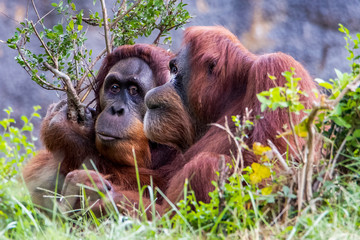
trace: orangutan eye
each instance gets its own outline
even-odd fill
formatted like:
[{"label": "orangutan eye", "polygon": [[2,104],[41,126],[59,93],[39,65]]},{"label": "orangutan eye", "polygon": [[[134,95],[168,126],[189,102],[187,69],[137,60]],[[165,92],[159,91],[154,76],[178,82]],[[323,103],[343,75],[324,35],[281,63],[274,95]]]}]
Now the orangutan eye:
[{"label": "orangutan eye", "polygon": [[128,90],[130,95],[134,96],[138,94],[139,92],[138,93],[138,88],[135,86],[133,85],[129,87]]},{"label": "orangutan eye", "polygon": [[169,65],[170,69],[170,72],[173,74],[177,74],[178,70],[177,65],[176,67],[175,61],[170,61]]},{"label": "orangutan eye", "polygon": [[112,86],[111,84],[110,90],[112,93],[116,93],[120,92],[120,86],[117,84],[113,84]]}]

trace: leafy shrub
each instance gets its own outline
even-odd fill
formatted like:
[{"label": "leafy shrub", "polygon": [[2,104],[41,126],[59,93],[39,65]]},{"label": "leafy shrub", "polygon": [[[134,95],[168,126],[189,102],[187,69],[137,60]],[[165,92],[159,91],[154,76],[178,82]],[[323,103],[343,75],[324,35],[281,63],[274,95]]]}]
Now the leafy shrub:
[{"label": "leafy shrub", "polygon": [[17,195],[21,194],[22,191],[26,190],[24,186],[18,183],[21,175],[18,171],[22,168],[22,163],[35,155],[35,148],[34,141],[37,139],[32,135],[33,125],[31,122],[34,118],[41,118],[37,111],[41,108],[39,106],[35,106],[33,112],[30,117],[22,116],[23,125],[20,129],[11,125],[16,122],[11,116],[12,108],[10,107],[4,110],[7,114],[6,118],[0,120],[0,124],[3,128],[0,135],[0,219],[0,235],[13,228],[17,228],[19,223],[23,224],[20,228],[28,228],[28,231],[37,224],[34,222],[26,222],[22,221],[22,217],[27,215],[31,212],[34,211],[30,200],[30,196],[26,195],[24,199],[24,195],[20,196],[21,201],[17,199]]}]

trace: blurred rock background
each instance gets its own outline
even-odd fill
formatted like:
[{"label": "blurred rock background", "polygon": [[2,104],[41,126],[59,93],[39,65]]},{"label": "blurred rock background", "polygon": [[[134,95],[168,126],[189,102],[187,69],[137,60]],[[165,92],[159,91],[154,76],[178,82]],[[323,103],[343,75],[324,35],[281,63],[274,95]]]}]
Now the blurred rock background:
[{"label": "blurred rock background", "polygon": [[[281,51],[291,55],[305,66],[313,77],[328,79],[334,77],[334,68],[344,71],[349,71],[349,64],[346,60],[347,52],[344,47],[345,43],[342,33],[338,32],[338,24],[341,23],[353,33],[360,32],[360,0],[354,0],[258,0],[183,0],[188,4],[187,9],[194,17],[187,26],[196,25],[220,25],[224,26],[237,35],[244,45],[252,51],[258,54],[277,51]],[[17,52],[9,48],[2,42],[0,48],[0,120],[7,115],[1,110],[10,106],[14,109],[13,117],[17,119],[22,115],[28,115],[32,113],[32,105],[42,105],[41,115],[44,116],[48,105],[59,100],[60,96],[55,92],[45,90],[32,82],[27,74],[14,60]],[[5,41],[13,35],[18,24],[26,18],[35,19],[36,17],[30,0],[0,0],[0,40]],[[95,53],[103,49],[102,29],[94,28],[91,32],[91,37],[88,43]],[[46,14],[51,8],[51,3],[57,0],[35,0],[40,16]],[[182,36],[182,29],[172,33],[173,43],[170,49],[176,52],[180,45]],[[92,7],[92,1],[79,1],[78,8]],[[50,24],[56,24],[56,14],[51,14],[44,23]],[[39,132],[40,119],[35,121],[35,135]],[[153,42],[146,39],[142,39],[138,42]]]}]

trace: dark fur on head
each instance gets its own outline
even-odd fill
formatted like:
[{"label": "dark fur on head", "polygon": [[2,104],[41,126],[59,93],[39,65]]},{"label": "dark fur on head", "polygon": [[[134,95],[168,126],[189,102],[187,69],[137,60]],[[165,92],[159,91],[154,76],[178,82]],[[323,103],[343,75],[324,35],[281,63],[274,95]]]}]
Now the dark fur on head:
[{"label": "dark fur on head", "polygon": [[123,59],[134,57],[140,58],[145,61],[153,72],[155,79],[155,83],[157,87],[167,82],[169,78],[169,73],[168,64],[169,60],[173,57],[172,53],[158,47],[148,44],[137,44],[135,45],[125,45],[118,47],[109,55],[104,59],[102,65],[99,70],[95,83],[95,94],[97,106],[97,112],[102,111],[99,108],[99,94],[103,84],[106,76],[111,68],[119,61]]}]

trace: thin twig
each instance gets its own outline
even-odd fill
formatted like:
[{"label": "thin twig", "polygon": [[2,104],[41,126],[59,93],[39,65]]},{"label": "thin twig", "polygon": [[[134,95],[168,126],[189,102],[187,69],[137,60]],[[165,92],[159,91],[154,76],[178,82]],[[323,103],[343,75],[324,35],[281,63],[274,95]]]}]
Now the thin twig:
[{"label": "thin twig", "polygon": [[56,87],[56,86],[49,83],[40,78],[37,74],[32,74],[28,71],[31,71],[32,69],[29,64],[21,50],[21,49],[17,43],[16,45],[16,49],[17,47],[18,52],[24,63],[28,69],[24,68],[29,74],[31,76],[35,76],[35,77],[41,84],[39,85],[44,88],[44,86],[40,85],[42,84],[49,87],[44,89],[52,90],[65,91],[64,89]]},{"label": "thin twig", "polygon": [[160,38],[163,32],[165,31],[169,31],[175,28],[184,24],[184,22],[182,22],[169,28],[168,29],[158,28],[160,32],[159,33],[156,38],[153,42],[154,45],[158,45],[160,40]]},{"label": "thin twig", "polygon": [[39,14],[35,5],[34,0],[31,0],[32,4],[38,18],[39,21],[41,18]]},{"label": "thin twig", "polygon": [[291,170],[288,166],[286,162],[282,156],[273,142],[269,139],[267,141],[269,146],[275,154],[277,157],[280,163],[283,167],[285,169],[286,173],[290,173],[291,171]]},{"label": "thin twig", "polygon": [[35,26],[40,22],[46,17],[54,11],[56,9],[53,9],[51,10],[43,16],[34,24]]},{"label": "thin twig", "polygon": [[302,154],[302,152],[299,145],[296,132],[295,129],[292,119],[292,115],[291,114],[290,109],[288,109],[288,113],[290,128],[292,132],[292,136],[293,135],[296,148],[301,161],[304,162],[304,158]]},{"label": "thin twig", "polygon": [[47,47],[47,46],[42,39],[36,29],[35,26],[31,20],[30,23],[32,27],[33,28],[35,33],[41,44],[44,48],[46,52],[51,58],[55,66],[55,68],[58,68],[58,64],[56,58],[54,58],[50,51]]},{"label": "thin twig", "polygon": [[107,49],[105,49],[107,48],[103,49],[97,57],[92,61],[90,65],[86,70],[84,74],[82,76],[78,82],[76,89],[78,91],[79,91],[81,87],[89,72],[91,72],[96,63],[100,60],[102,56],[106,53]]},{"label": "thin twig", "polygon": [[119,14],[123,11],[126,11],[126,3],[125,5],[126,1],[127,0],[122,0],[119,7],[119,10],[118,10],[116,15],[117,17],[121,15]]},{"label": "thin twig", "polygon": [[160,40],[161,35],[162,35],[165,30],[162,26],[161,28],[159,28],[160,33],[159,31],[159,33],[153,42],[154,45],[158,45]]},{"label": "thin twig", "polygon": [[109,39],[109,26],[108,22],[107,11],[106,7],[105,0],[100,0],[102,9],[104,24],[104,28],[105,42],[107,54],[110,54],[111,52],[111,47]]},{"label": "thin twig", "polygon": [[74,55],[75,69],[76,79],[79,79],[79,62],[76,57],[78,48],[78,45],[77,45],[75,40],[73,40],[74,50]]},{"label": "thin twig", "polygon": [[331,179],[333,178],[333,174],[337,160],[339,157],[341,153],[343,148],[344,148],[347,141],[347,137],[351,135],[352,134],[354,129],[353,129],[349,130],[349,131],[344,139],[341,144],[331,164],[329,175],[328,175],[330,178]]},{"label": "thin twig", "polygon": [[83,96],[80,101],[82,102],[86,101],[85,100],[93,89],[92,85],[89,85],[88,89],[87,90]]},{"label": "thin twig", "polygon": [[109,28],[112,29],[113,29],[120,20],[135,8],[141,1],[142,0],[139,0],[131,6],[128,10],[119,16],[115,19],[114,20],[110,25]]},{"label": "thin twig", "polygon": [[7,18],[17,23],[18,25],[20,22],[14,18],[11,17],[5,13],[1,11],[0,12],[0,13],[6,17]]},{"label": "thin twig", "polygon": [[224,185],[225,186],[226,179],[228,178],[228,168],[226,165],[226,163],[224,155],[220,155],[219,168],[219,179],[218,183],[219,191],[219,213],[220,213],[224,210],[225,206]]},{"label": "thin twig", "polygon": [[304,165],[301,169],[301,171],[298,171],[298,189],[297,193],[298,197],[297,199],[298,201],[298,216],[302,215],[301,214],[302,207],[304,199],[303,199],[305,184],[305,168]]}]

